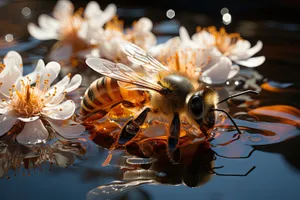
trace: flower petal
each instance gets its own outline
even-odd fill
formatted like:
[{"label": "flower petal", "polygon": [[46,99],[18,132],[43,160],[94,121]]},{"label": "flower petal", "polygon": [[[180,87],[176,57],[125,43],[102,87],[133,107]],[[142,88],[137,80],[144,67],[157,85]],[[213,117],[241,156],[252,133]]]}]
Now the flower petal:
[{"label": "flower petal", "polygon": [[60,27],[60,22],[57,20],[47,15],[43,14],[39,16],[38,21],[39,26],[44,30],[48,30],[50,32],[56,32]]},{"label": "flower petal", "polygon": [[228,79],[231,69],[232,62],[231,62],[229,58],[225,57],[221,57],[218,63],[217,63],[207,70],[203,72],[202,77],[201,76],[202,81],[208,84],[220,84],[224,83]]},{"label": "flower petal", "polygon": [[67,86],[65,90],[67,93],[73,91],[79,87],[81,85],[82,79],[81,75],[77,74],[71,79],[71,80]]},{"label": "flower petal", "polygon": [[4,114],[8,112],[10,110],[8,106],[7,102],[0,102],[0,114]]},{"label": "flower petal", "polygon": [[[54,61],[51,62],[50,62],[45,66],[45,70],[44,73],[41,78],[41,82],[40,89],[43,89],[45,86],[50,87],[51,84],[55,79],[58,75],[61,69],[61,67],[59,63]],[[48,80],[48,83],[46,84],[44,84],[45,79],[46,80]]]},{"label": "flower petal", "polygon": [[260,57],[256,57],[250,58],[246,60],[235,60],[234,62],[240,65],[248,67],[255,67],[259,66],[264,63],[265,59],[265,56],[258,56]]},{"label": "flower petal", "polygon": [[11,67],[15,65],[20,68],[21,71],[23,71],[23,64],[21,55],[15,51],[9,51],[6,55],[4,59],[4,63],[7,67]]},{"label": "flower petal", "polygon": [[12,86],[17,84],[17,82],[22,76],[22,71],[20,71],[19,66],[18,68],[15,64],[14,66],[10,67],[9,71],[2,77],[1,76],[1,80],[0,93],[4,96],[8,98],[10,95],[10,94],[9,90],[12,89]]},{"label": "flower petal", "polygon": [[19,143],[24,144],[35,144],[43,142],[48,138],[49,134],[47,130],[40,119],[34,121],[26,123],[23,129],[18,135],[16,138]]},{"label": "flower petal", "polygon": [[28,31],[29,31],[30,35],[39,40],[45,40],[58,39],[58,37],[57,33],[53,31],[54,32],[47,30],[45,30],[32,23],[29,23],[27,27]]},{"label": "flower petal", "polygon": [[228,75],[227,80],[231,79],[232,78],[237,75],[240,70],[239,66],[237,65],[233,65],[232,64],[231,69]]},{"label": "flower petal", "polygon": [[134,26],[134,30],[140,32],[147,32],[151,31],[152,27],[153,27],[153,23],[152,22],[149,18],[143,17],[144,18],[140,18],[136,23]]},{"label": "flower petal", "polygon": [[0,136],[4,135],[6,133],[12,128],[15,123],[16,123],[17,119],[15,116],[9,115],[0,115]]},{"label": "flower petal", "polygon": [[98,3],[94,1],[92,1],[88,3],[84,11],[84,18],[92,18],[93,16],[101,14],[102,12]]},{"label": "flower petal", "polygon": [[117,11],[116,5],[112,4],[109,4],[102,13],[94,16],[93,17],[90,21],[90,23],[94,28],[97,24],[97,27],[101,27],[106,23],[112,19],[116,14],[116,9]]},{"label": "flower petal", "polygon": [[48,117],[55,120],[64,120],[69,118],[74,114],[75,110],[75,103],[71,100],[70,100],[63,102],[63,103],[56,106],[51,107],[47,107],[43,109],[43,114]]},{"label": "flower petal", "polygon": [[36,120],[39,119],[39,116],[36,116],[27,118],[19,117],[18,116],[18,120],[25,122],[31,122]]},{"label": "flower petal", "polygon": [[182,42],[186,42],[191,40],[190,36],[186,28],[182,26],[181,26],[179,30],[179,34],[180,38],[182,41]]},{"label": "flower petal", "polygon": [[254,55],[262,49],[263,45],[262,41],[258,41],[257,44],[248,50],[247,49],[247,54],[248,58],[252,57]]},{"label": "flower petal", "polygon": [[76,138],[80,136],[85,130],[85,127],[79,124],[74,125],[70,125],[64,126],[60,124],[56,121],[49,119],[48,120],[48,121],[53,129],[60,135],[67,139]]},{"label": "flower petal", "polygon": [[24,77],[22,77],[22,80],[26,82],[26,81],[30,80],[30,84],[32,84],[36,82],[37,76],[42,76],[45,69],[45,64],[43,60],[41,59],[39,59],[36,67],[34,71],[28,74]]},{"label": "flower petal", "polygon": [[53,15],[56,19],[61,20],[65,20],[69,18],[73,15],[74,9],[74,7],[72,3],[68,0],[59,0],[55,6],[54,8]]},{"label": "flower petal", "polygon": [[232,49],[231,54],[236,54],[242,51],[247,51],[251,46],[250,42],[246,40],[238,40],[237,43],[236,43],[234,48]]}]

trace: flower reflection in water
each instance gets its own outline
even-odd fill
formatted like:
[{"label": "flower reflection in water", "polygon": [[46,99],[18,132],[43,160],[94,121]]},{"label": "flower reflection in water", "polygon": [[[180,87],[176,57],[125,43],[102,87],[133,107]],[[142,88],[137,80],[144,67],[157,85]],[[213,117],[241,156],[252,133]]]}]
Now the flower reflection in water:
[{"label": "flower reflection in water", "polygon": [[[23,175],[27,172],[31,176],[31,168],[35,174],[35,169],[40,169],[40,171],[43,171],[42,167],[45,162],[50,163],[50,170],[52,164],[65,168],[72,165],[74,162],[76,157],[84,156],[86,152],[86,148],[84,144],[78,141],[60,141],[58,140],[48,144],[35,145],[29,146],[23,146],[17,143],[12,141],[8,136],[0,141],[0,178],[4,177],[7,173],[8,175],[11,168],[14,172],[15,177],[20,169],[24,168]],[[9,178],[9,176],[6,177]]]}]

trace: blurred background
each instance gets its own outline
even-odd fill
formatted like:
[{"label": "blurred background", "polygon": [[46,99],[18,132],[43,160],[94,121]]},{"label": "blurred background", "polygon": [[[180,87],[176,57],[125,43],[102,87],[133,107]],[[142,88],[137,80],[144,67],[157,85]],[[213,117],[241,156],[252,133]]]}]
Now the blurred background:
[{"label": "blurred background", "polygon": [[[257,54],[266,56],[266,63],[254,69],[263,76],[263,81],[272,83],[280,88],[280,92],[263,91],[260,96],[261,105],[273,105],[281,104],[293,106],[298,112],[300,107],[299,79],[300,69],[300,0],[276,0],[272,1],[260,0],[245,0],[241,1],[225,0],[221,1],[209,0],[205,1],[197,0],[184,0],[180,1],[170,0],[136,0],[116,1],[97,0],[103,10],[110,2],[117,5],[119,18],[125,21],[125,26],[129,27],[133,22],[141,17],[149,17],[154,23],[153,31],[157,38],[158,42],[164,42],[168,39],[178,35],[179,26],[184,25],[191,34],[195,33],[197,25],[204,27],[213,25],[218,27],[224,26],[228,32],[238,32],[253,45],[259,40],[263,41],[264,48]],[[268,146],[256,147],[257,151],[248,159],[241,161],[223,160],[222,163],[230,172],[241,173],[254,165],[258,166],[247,178],[243,179],[228,177],[214,177],[214,180],[196,189],[187,187],[183,185],[177,187],[161,186],[147,186],[142,189],[148,193],[144,199],[160,199],[164,198],[181,199],[188,197],[196,199],[200,197],[211,200],[226,199],[275,199],[299,199],[300,194],[298,186],[300,182],[299,115],[291,120],[288,111],[283,110],[282,116],[272,118],[258,123],[245,121],[245,127],[250,126],[256,127],[255,133],[261,129],[276,133],[274,137],[281,139],[298,134],[297,138]],[[15,175],[0,181],[1,193],[1,199],[83,199],[88,191],[100,185],[106,184],[114,180],[120,179],[120,172],[113,168],[102,168],[101,164],[107,156],[107,152],[91,143],[87,159],[77,162],[74,167],[63,169],[55,167],[33,175]],[[31,65],[40,58],[44,59],[55,41],[47,41],[43,42],[33,39],[27,31],[27,23],[32,22],[37,23],[38,16],[43,13],[50,15],[57,0],[0,0],[0,57],[4,56],[9,50],[16,50],[20,53],[26,66],[23,70],[32,69]],[[75,9],[86,6],[89,1],[77,0],[71,0],[75,5]],[[240,152],[235,146],[230,146],[231,152]],[[289,125],[284,121],[291,121],[298,126]]]},{"label": "blurred background", "polygon": [[[125,20],[125,25],[129,26],[135,20],[143,16],[150,17],[153,21],[155,25],[165,21],[171,21],[168,26],[168,30],[160,31],[154,28],[154,33],[159,36],[163,36],[157,41],[161,42],[173,36],[178,34],[178,29],[180,25],[185,25],[191,34],[195,33],[196,26],[209,26],[214,25],[218,27],[225,26],[228,32],[238,32],[246,39],[255,44],[257,40],[263,40],[264,47],[260,54],[265,55],[267,59],[264,65],[258,68],[259,72],[263,73],[267,73],[268,77],[283,82],[293,82],[300,83],[299,79],[300,51],[300,19],[299,15],[300,11],[300,1],[296,0],[277,0],[273,1],[259,0],[253,0],[235,1],[231,0],[223,1],[215,1],[185,0],[181,1],[167,0],[162,1],[154,0],[149,1],[135,0],[122,1],[120,0],[111,1],[103,0],[97,0],[103,10],[110,3],[115,3],[118,8],[118,14],[121,19]],[[37,17],[42,13],[51,13],[53,8],[57,1],[53,0],[0,0],[0,24],[2,28],[0,30],[0,45],[8,47],[12,45],[17,40],[26,40],[30,37],[27,31],[27,24],[30,22],[37,22]],[[76,8],[85,7],[89,1],[85,0],[72,0]],[[172,9],[176,15],[170,20],[166,15],[167,11]],[[286,74],[282,76],[282,65],[284,65]]]}]

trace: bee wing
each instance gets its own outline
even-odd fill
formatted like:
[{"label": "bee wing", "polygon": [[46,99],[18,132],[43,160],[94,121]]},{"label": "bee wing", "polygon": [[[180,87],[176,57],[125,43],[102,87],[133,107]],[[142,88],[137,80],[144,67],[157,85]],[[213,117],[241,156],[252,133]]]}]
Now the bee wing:
[{"label": "bee wing", "polygon": [[129,67],[123,64],[119,63],[115,63],[104,59],[98,58],[88,58],[87,57],[86,64],[94,70],[101,74],[117,80],[120,81],[133,84],[141,87],[159,92],[164,89],[164,87],[155,82],[153,79],[146,76],[141,76],[132,69]]},{"label": "bee wing", "polygon": [[144,69],[146,71],[151,74],[153,74],[157,73],[161,71],[170,71],[168,70],[170,69],[163,65],[158,61],[150,55],[145,52],[144,50],[137,46],[129,42],[123,42],[121,46],[124,53],[126,54],[128,59],[132,62],[136,64],[141,65]]},{"label": "bee wing", "polygon": [[97,187],[97,188],[91,190],[87,193],[86,200],[105,200],[114,198],[120,195],[138,187],[141,185],[146,184],[153,184],[156,182],[153,180],[136,180],[138,181],[120,182],[113,182],[109,184]]}]

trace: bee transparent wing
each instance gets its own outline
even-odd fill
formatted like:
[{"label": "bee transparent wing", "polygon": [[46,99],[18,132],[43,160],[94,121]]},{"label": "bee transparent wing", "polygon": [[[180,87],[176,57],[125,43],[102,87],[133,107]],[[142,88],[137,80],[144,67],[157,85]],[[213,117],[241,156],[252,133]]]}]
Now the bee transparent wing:
[{"label": "bee transparent wing", "polygon": [[146,76],[141,76],[132,69],[129,67],[123,64],[119,63],[115,63],[104,59],[98,58],[88,58],[86,61],[87,65],[93,69],[94,70],[101,74],[117,80],[120,81],[133,84],[147,89],[154,90],[158,92],[160,92],[164,89],[163,86],[162,86],[155,82],[155,80]]},{"label": "bee transparent wing", "polygon": [[122,48],[123,52],[127,55],[127,57],[130,61],[143,67],[145,71],[152,74],[157,73],[161,71],[170,71],[168,70],[170,69],[163,65],[158,61],[150,55],[145,52],[144,50],[137,46],[129,42],[126,42],[122,43]]},{"label": "bee transparent wing", "polygon": [[122,182],[116,181],[118,182],[113,182],[109,184],[97,187],[97,188],[91,190],[87,193],[86,200],[106,200],[114,198],[129,191],[138,187],[144,184],[153,184],[156,182],[153,180],[138,180],[136,181]]}]

